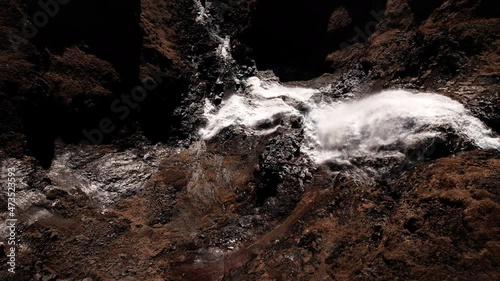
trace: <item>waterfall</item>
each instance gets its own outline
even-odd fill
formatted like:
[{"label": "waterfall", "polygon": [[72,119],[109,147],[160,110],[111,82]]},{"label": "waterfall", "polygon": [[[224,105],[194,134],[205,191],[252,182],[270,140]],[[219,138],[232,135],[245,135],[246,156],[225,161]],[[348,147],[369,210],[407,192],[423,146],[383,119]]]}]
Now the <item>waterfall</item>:
[{"label": "waterfall", "polygon": [[217,50],[219,57],[223,60],[228,64],[232,63],[233,59],[231,55],[230,42],[230,37],[221,35],[220,27],[212,17],[209,12],[212,5],[211,1],[205,1],[205,5],[202,4],[200,0],[194,0],[194,5],[197,12],[196,21],[200,24],[204,26],[211,39],[219,44]]},{"label": "waterfall", "polygon": [[[359,163],[369,163],[372,167],[376,161],[383,162],[388,159],[403,161],[408,151],[435,140],[446,140],[451,134],[458,139],[456,146],[458,151],[460,141],[484,149],[500,149],[500,139],[494,136],[493,132],[474,116],[460,103],[445,96],[432,93],[417,93],[401,90],[389,90],[362,98],[355,99],[356,95],[348,93],[334,99],[325,97],[328,87],[318,89],[286,86],[279,83],[274,76],[261,73],[256,76],[243,79],[244,75],[239,75],[239,68],[231,55],[230,37],[222,35],[216,20],[210,14],[213,4],[207,0],[204,5],[198,0],[194,0],[197,11],[197,22],[203,25],[212,39],[219,44],[216,51],[219,61],[217,83],[224,85],[232,83],[243,84],[243,88],[230,92],[218,93],[220,105],[213,104],[213,95],[209,95],[205,102],[204,113],[207,123],[199,132],[201,138],[207,140],[217,135],[223,129],[233,125],[248,134],[265,135],[276,131],[287,118],[298,118],[302,120],[301,124],[304,135],[301,151],[315,163],[333,162],[344,167],[359,167]],[[360,170],[374,168],[366,166]]]},{"label": "waterfall", "polygon": [[[305,137],[300,150],[319,165],[327,161],[349,166],[355,166],[352,161],[362,159],[366,161],[386,159],[403,159],[407,151],[429,141],[447,138],[446,132],[451,132],[462,140],[483,149],[500,149],[500,139],[478,119],[472,115],[462,104],[448,97],[432,93],[414,93],[402,90],[389,90],[358,99],[322,99],[321,89],[285,86],[273,79],[262,79],[258,77],[252,77],[244,81],[245,89],[225,100],[217,107],[207,100],[204,114],[208,121],[207,125],[199,131],[202,139],[210,139],[223,129],[230,126],[241,128],[246,134],[270,134],[282,125],[274,120],[294,117],[302,118]],[[264,127],[260,124],[272,124]]]}]

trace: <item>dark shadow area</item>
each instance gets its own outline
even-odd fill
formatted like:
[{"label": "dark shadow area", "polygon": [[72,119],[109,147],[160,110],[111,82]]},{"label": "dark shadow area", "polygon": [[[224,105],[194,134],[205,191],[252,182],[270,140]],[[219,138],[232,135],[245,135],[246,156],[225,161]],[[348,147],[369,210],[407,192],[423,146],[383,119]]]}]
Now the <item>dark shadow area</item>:
[{"label": "dark shadow area", "polygon": [[259,69],[272,69],[283,80],[299,80],[308,79],[319,75],[321,71],[318,67],[322,62],[327,50],[325,43],[326,29],[330,15],[337,5],[334,1],[320,0],[305,1],[299,0],[277,0],[273,1],[260,1],[252,18],[252,28],[248,35],[248,45],[254,49],[254,56]]},{"label": "dark shadow area", "polygon": [[481,2],[477,10],[478,15],[482,17],[489,18],[499,18],[500,16],[500,3],[496,0],[481,0]]},{"label": "dark shadow area", "polygon": [[420,23],[427,19],[430,16],[434,10],[441,6],[444,2],[444,0],[408,0],[409,5],[413,13],[415,21],[418,23]]},{"label": "dark shadow area", "polygon": [[[328,53],[345,48],[357,43],[368,43],[368,38],[376,31],[376,27],[385,14],[386,4],[386,0],[361,0],[361,3],[345,0],[342,4],[348,14],[349,22],[346,26],[338,27],[329,30],[328,37]],[[329,22],[338,20],[333,14]]]},{"label": "dark shadow area", "polygon": [[[25,132],[27,137],[27,148],[30,154],[36,157],[44,168],[49,168],[54,154],[54,141],[56,137],[61,137],[64,142],[73,143],[82,141],[82,129],[92,130],[99,128],[99,122],[104,118],[113,117],[110,107],[114,99],[124,93],[129,94],[134,85],[139,85],[139,71],[143,36],[140,24],[141,5],[139,0],[118,2],[110,0],[73,0],[57,8],[51,7],[52,15],[47,12],[49,19],[46,25],[40,26],[35,36],[29,40],[37,47],[40,55],[33,58],[33,62],[41,66],[40,72],[58,70],[52,68],[50,54],[63,54],[68,47],[77,46],[84,52],[95,56],[110,63],[119,75],[118,83],[110,84],[111,79],[107,77],[95,77],[113,93],[115,97],[98,95],[91,92],[75,95],[69,105],[65,99],[64,94],[60,93],[57,85],[48,85],[44,78],[40,79],[40,87],[35,87],[28,93],[23,94],[28,98],[21,108]],[[42,9],[37,1],[28,1],[26,13],[32,22],[34,15],[39,14]],[[107,142],[111,139],[110,135],[104,134],[102,142]],[[89,76],[97,74],[89,72]],[[120,123],[114,123],[118,128]]]},{"label": "dark shadow area", "polygon": [[279,174],[279,170],[269,169],[265,169],[261,172],[255,175],[257,181],[256,198],[256,202],[257,206],[262,206],[268,198],[277,196],[277,190],[278,186],[282,181]]},{"label": "dark shadow area", "polygon": [[180,105],[183,98],[183,93],[189,92],[189,80],[181,78],[179,73],[174,73],[164,72],[168,74],[168,77],[162,77],[163,81],[159,83],[156,90],[148,92],[146,100],[142,102],[138,118],[140,126],[145,136],[153,142],[165,142],[173,140],[174,138],[183,139],[188,138],[190,132],[182,130],[182,121],[190,118],[194,118],[194,113],[186,112],[179,112],[179,114],[173,114],[174,110]]},{"label": "dark shadow area", "polygon": [[33,96],[29,102],[25,100],[22,106],[22,111],[21,115],[24,122],[23,126],[26,136],[28,153],[36,158],[44,169],[48,169],[51,165],[54,154],[54,143],[57,133],[57,129],[58,117],[51,98],[45,98],[43,94],[46,89],[39,89],[39,92],[37,96]]},{"label": "dark shadow area", "polygon": [[[65,48],[76,45],[82,45],[87,48],[87,52],[111,63],[125,81],[135,82],[138,76],[143,35],[140,26],[140,20],[141,8],[139,0],[128,1],[96,0],[71,0],[68,4],[59,6],[59,12],[50,18],[47,25],[39,29],[39,33],[32,39],[36,45],[46,47],[53,53],[63,53]],[[33,5],[28,14],[32,15],[41,9],[39,5]]]},{"label": "dark shadow area", "polygon": [[[253,49],[253,56],[259,69],[272,69],[281,81],[300,80],[307,80],[318,76],[325,72],[324,61],[328,53],[339,48],[340,43],[356,35],[355,26],[363,30],[368,23],[374,21],[373,14],[384,10],[386,0],[365,0],[361,2],[317,0],[310,1],[300,0],[288,1],[284,0],[276,0],[272,1],[259,1],[251,21],[251,28],[242,40],[246,44]],[[332,32],[328,30],[330,20],[333,12],[340,7],[345,8],[351,18],[350,24]]]}]

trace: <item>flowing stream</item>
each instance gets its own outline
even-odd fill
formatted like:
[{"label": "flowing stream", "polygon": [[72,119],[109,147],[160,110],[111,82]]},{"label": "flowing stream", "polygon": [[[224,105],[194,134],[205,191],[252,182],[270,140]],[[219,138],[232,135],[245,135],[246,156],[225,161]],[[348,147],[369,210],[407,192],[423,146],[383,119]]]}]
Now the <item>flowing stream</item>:
[{"label": "flowing stream", "polygon": [[[206,126],[199,131],[201,138],[207,140],[217,135],[223,129],[233,125],[240,128],[248,134],[266,135],[275,132],[282,124],[281,120],[289,118],[299,119],[304,132],[301,151],[316,163],[333,162],[343,165],[356,166],[353,162],[387,159],[404,159],[408,151],[435,140],[446,140],[452,135],[456,137],[455,143],[464,142],[482,149],[500,149],[500,140],[488,127],[475,117],[459,102],[442,95],[431,93],[419,93],[402,90],[388,90],[361,98],[353,98],[354,95],[347,94],[337,99],[323,98],[326,91],[322,89],[286,86],[278,82],[276,78],[264,73],[259,73],[255,76],[245,78],[239,81],[244,87],[236,93],[227,95],[220,105],[214,105],[209,98],[205,102],[204,115],[208,121]],[[204,7],[200,1],[195,0],[195,5],[198,10],[197,21],[205,26],[215,41],[219,43],[218,56],[234,75],[238,67],[229,68],[234,62],[231,56],[230,41],[228,36],[221,36],[219,27],[210,15],[209,10],[211,3],[207,0]]]},{"label": "flowing stream", "polygon": [[[297,87],[287,87],[274,80],[264,80],[257,77],[252,77],[244,81],[246,89],[224,100],[220,106],[216,107],[207,99],[205,109],[205,116],[208,120],[207,126],[199,131],[203,139],[210,139],[224,128],[233,125],[242,127],[250,134],[269,134],[280,126],[279,122],[274,122],[276,118],[299,117],[303,119],[303,126],[306,136],[302,150],[318,163],[331,160],[348,161],[352,158],[360,158],[403,157],[405,151],[426,140],[446,137],[445,132],[452,132],[461,138],[482,149],[500,149],[500,139],[495,137],[492,131],[473,115],[460,103],[445,96],[431,93],[414,93],[402,90],[388,90],[359,99],[341,99],[331,102],[326,102],[316,97],[322,95],[320,89],[313,89]],[[276,124],[273,128],[260,129],[260,124]]]}]

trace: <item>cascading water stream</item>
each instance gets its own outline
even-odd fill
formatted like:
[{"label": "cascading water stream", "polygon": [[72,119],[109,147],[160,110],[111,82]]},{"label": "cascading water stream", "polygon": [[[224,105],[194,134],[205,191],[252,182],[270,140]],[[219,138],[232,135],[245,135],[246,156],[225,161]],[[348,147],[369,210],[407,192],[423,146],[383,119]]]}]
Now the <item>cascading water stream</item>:
[{"label": "cascading water stream", "polygon": [[[223,95],[233,91],[240,86],[241,82],[239,78],[243,76],[240,72],[239,67],[232,56],[231,51],[230,38],[228,35],[224,35],[218,24],[218,18],[211,15],[211,13],[223,13],[225,6],[214,5],[209,1],[204,1],[204,4],[199,0],[194,0],[194,7],[197,12],[196,17],[196,22],[204,28],[210,39],[218,45],[214,52],[207,55],[210,57],[213,53],[217,62],[218,63],[211,63],[210,73],[217,76],[216,84],[219,86],[217,92],[204,93],[204,95],[208,95],[211,99],[221,99]],[[194,63],[196,68],[203,62],[207,54],[201,54]],[[220,88],[224,88],[225,92],[221,92]],[[229,91],[226,89],[232,89]]]},{"label": "cascading water stream", "polygon": [[213,40],[219,44],[218,53],[221,59],[229,63],[233,61],[231,54],[230,45],[230,40],[229,36],[224,36],[224,37],[220,35],[220,30],[219,26],[215,23],[213,19],[209,13],[209,9],[211,5],[211,1],[206,1],[204,6],[200,0],[194,0],[195,9],[197,10],[196,22],[204,26],[212,40]]},{"label": "cascading water stream", "polygon": [[493,132],[467,110],[462,104],[445,96],[429,93],[413,93],[402,90],[389,90],[360,99],[338,100],[329,103],[314,97],[323,95],[320,90],[296,87],[286,87],[275,81],[266,81],[254,76],[245,81],[246,89],[228,98],[217,108],[207,100],[205,110],[205,116],[208,120],[207,126],[200,130],[201,138],[210,139],[223,129],[232,125],[243,128],[247,134],[267,134],[273,132],[280,124],[272,128],[260,129],[259,124],[267,123],[274,124],[273,118],[302,117],[305,137],[301,150],[318,164],[327,161],[348,164],[354,159],[382,159],[386,158],[403,159],[407,151],[429,140],[447,138],[445,132],[451,132],[463,140],[483,149],[500,149],[500,139],[493,136]]},{"label": "cascading water stream", "polygon": [[[280,125],[280,120],[291,117],[303,119],[302,126],[304,133],[301,151],[318,164],[326,162],[331,162],[361,171],[374,168],[366,166],[360,168],[356,163],[367,163],[387,159],[404,160],[407,151],[437,139],[445,140],[450,132],[462,141],[483,149],[500,149],[500,139],[493,136],[493,132],[474,116],[460,103],[442,95],[427,93],[414,93],[402,90],[389,90],[357,100],[352,99],[353,95],[346,94],[337,100],[323,99],[323,90],[299,87],[288,87],[280,84],[275,77],[250,77],[241,82],[238,78],[238,67],[231,55],[229,36],[221,36],[219,27],[210,13],[213,5],[207,0],[203,6],[201,0],[195,0],[195,7],[198,11],[196,21],[204,26],[211,38],[218,43],[217,54],[222,66],[222,76],[229,77],[238,84],[243,83],[245,87],[221,102],[220,106],[215,106],[210,99],[206,99],[204,114],[208,121],[206,126],[200,130],[201,139],[210,139],[226,127],[235,126],[242,129],[248,134],[264,135],[274,132]],[[224,79],[219,78],[221,84]]]}]

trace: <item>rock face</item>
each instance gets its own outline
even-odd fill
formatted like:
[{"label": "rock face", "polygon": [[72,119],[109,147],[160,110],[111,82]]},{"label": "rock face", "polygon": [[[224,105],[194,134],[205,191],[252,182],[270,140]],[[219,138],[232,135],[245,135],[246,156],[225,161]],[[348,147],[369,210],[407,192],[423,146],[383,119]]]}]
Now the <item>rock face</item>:
[{"label": "rock face", "polygon": [[[498,203],[495,186],[499,179],[498,153],[480,152],[458,154],[455,158],[442,159],[420,165],[400,178],[394,179],[374,189],[366,186],[357,186],[348,181],[340,183],[322,194],[314,203],[314,209],[301,218],[300,222],[280,239],[268,245],[253,261],[246,265],[244,272],[248,272],[258,281],[263,271],[268,279],[292,278],[298,280],[338,279],[353,280],[379,280],[402,279],[433,280],[452,278],[459,280],[470,280],[478,276],[489,279],[499,277],[494,271],[496,260],[496,246],[493,240],[498,234],[493,226],[498,219]],[[314,192],[312,187],[308,192]]]},{"label": "rock face", "polygon": [[373,13],[376,18],[380,18],[385,8],[385,1],[368,0],[364,1],[319,1],[307,1],[256,1],[255,12],[251,14],[251,25],[242,36],[242,41],[247,42],[254,51],[254,56],[259,67],[273,69],[279,77],[285,80],[294,80],[315,77],[325,72],[325,58],[329,52],[339,49],[341,41],[350,37],[354,28],[360,26],[364,28],[370,21]]},{"label": "rock face", "polygon": [[390,87],[401,87],[444,92],[467,105],[473,112],[498,132],[499,93],[498,78],[498,31],[499,18],[493,9],[487,13],[486,7],[492,7],[491,1],[374,1],[338,1],[295,1],[291,4],[285,1],[253,1],[251,7],[241,6],[236,14],[247,15],[249,23],[232,32],[236,45],[240,43],[247,46],[238,48],[254,58],[259,69],[272,69],[282,81],[311,79],[326,72],[338,75],[359,68],[365,71],[363,75],[371,80],[372,91]]},{"label": "rock face", "polygon": [[[215,52],[217,44],[203,25],[195,22],[197,12],[193,2],[186,0],[164,2],[158,1],[129,1],[119,7],[108,1],[75,1],[56,5],[58,12],[45,25],[34,23],[26,25],[42,8],[36,1],[22,2],[10,0],[2,4],[2,65],[1,88],[3,113],[1,119],[3,156],[20,156],[26,153],[36,156],[45,167],[49,167],[53,154],[53,142],[58,136],[71,143],[89,140],[82,130],[92,133],[104,118],[110,118],[115,128],[111,134],[103,133],[102,142],[109,142],[136,134],[144,134],[151,142],[191,139],[190,132],[202,122],[198,119],[200,98],[230,91],[230,76],[223,85],[217,82],[221,76]],[[326,72],[341,74],[355,68],[362,69],[361,75],[369,77],[373,90],[390,87],[420,88],[444,92],[465,104],[495,130],[499,128],[497,46],[499,20],[490,1],[374,1],[295,1],[291,4],[285,1],[255,1],[211,1],[208,11],[220,25],[221,34],[232,35],[232,54],[239,64],[253,66],[254,61],[259,69],[271,69],[283,80],[296,80],[316,77]],[[148,91],[144,101],[127,103],[121,95],[130,95],[135,86],[140,86],[142,80],[158,78],[159,72],[162,76],[156,88]],[[162,122],[164,130],[158,130],[156,122]]]},{"label": "rock face", "polygon": [[[22,2],[9,0],[2,3],[2,53],[1,57],[3,70],[0,79],[3,112],[1,122],[3,155],[18,156],[27,153],[36,156],[44,167],[49,167],[53,156],[53,143],[55,138],[60,137],[67,142],[89,141],[81,130],[91,131],[99,127],[102,118],[110,118],[116,128],[111,134],[103,134],[103,140],[94,136],[100,142],[110,142],[118,135],[120,139],[141,131],[153,141],[187,137],[179,126],[183,118],[172,113],[180,104],[183,97],[187,95],[193,68],[188,62],[187,40],[195,42],[196,26],[182,32],[181,19],[184,26],[193,25],[194,21],[188,1],[178,1],[168,4],[161,1],[131,1],[118,5],[112,1],[72,1],[67,4],[58,4],[53,7],[54,13],[44,25],[36,21],[26,27],[26,21],[44,12],[37,1]],[[147,90],[147,100],[140,97],[138,102],[132,98],[130,105],[125,101],[122,95],[130,96],[133,88],[142,85],[141,80],[158,80],[158,75],[160,80],[156,88]],[[156,130],[150,123],[161,121],[167,130]],[[38,32],[31,32],[33,28]]]},{"label": "rock face", "polygon": [[[15,167],[18,179],[19,261],[14,279],[7,272],[6,244],[0,245],[0,280],[421,280],[498,280],[500,201],[498,187],[500,180],[500,152],[478,150],[468,143],[437,145],[431,155],[406,162],[370,184],[361,182],[329,164],[316,166],[302,153],[300,143],[304,136],[301,118],[276,117],[273,124],[256,124],[262,131],[279,124],[280,128],[268,135],[247,134],[238,126],[227,127],[210,140],[201,140],[196,131],[205,123],[203,113],[205,97],[218,105],[241,87],[239,79],[254,75],[256,69],[273,71],[279,79],[293,85],[322,88],[313,98],[359,97],[388,88],[403,88],[442,93],[464,104],[472,113],[500,133],[498,38],[500,20],[495,0],[457,0],[423,1],[406,0],[306,1],[227,0],[213,1],[183,0],[113,1],[107,0],[37,1],[4,0],[0,5],[0,136],[1,182],[7,182],[6,169]],[[6,193],[0,195],[1,211],[8,209]],[[423,142],[417,149],[427,152],[429,144]],[[450,143],[461,136],[447,134]],[[7,229],[1,226],[0,235],[7,238]],[[7,219],[7,213],[0,211],[0,218]],[[49,3],[45,11],[39,3]]]}]

